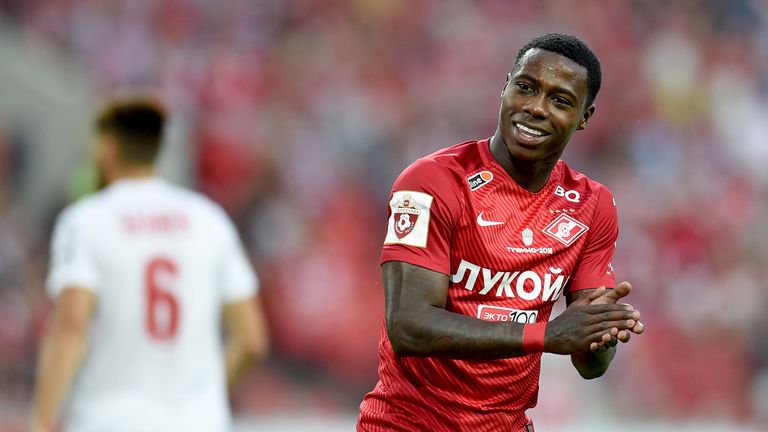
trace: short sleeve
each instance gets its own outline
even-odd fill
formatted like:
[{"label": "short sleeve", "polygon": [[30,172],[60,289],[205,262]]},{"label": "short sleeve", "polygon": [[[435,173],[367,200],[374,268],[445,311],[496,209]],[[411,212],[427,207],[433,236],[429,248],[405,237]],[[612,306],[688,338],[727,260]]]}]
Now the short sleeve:
[{"label": "short sleeve", "polygon": [[617,212],[615,202],[611,194],[604,186],[600,188],[597,206],[586,244],[569,283],[568,292],[605,286],[609,288],[615,288],[615,275],[612,263],[618,236],[618,229]]},{"label": "short sleeve", "polygon": [[99,283],[96,259],[92,242],[92,229],[95,224],[91,224],[84,209],[77,205],[66,209],[57,218],[52,236],[49,272],[46,284],[47,292],[51,298],[56,298],[66,287],[73,286],[90,290],[95,292]]},{"label": "short sleeve", "polygon": [[223,222],[225,227],[222,260],[222,275],[221,279],[223,294],[223,303],[231,303],[242,300],[255,294],[259,288],[258,280],[240,240],[236,230],[232,223],[226,216],[222,215]]},{"label": "short sleeve", "polygon": [[460,214],[461,202],[459,195],[459,186],[453,173],[432,159],[420,159],[406,169],[394,183],[390,196],[388,212],[387,232],[381,256],[381,263],[392,261],[402,261],[449,275],[450,271],[450,249],[452,232]]}]

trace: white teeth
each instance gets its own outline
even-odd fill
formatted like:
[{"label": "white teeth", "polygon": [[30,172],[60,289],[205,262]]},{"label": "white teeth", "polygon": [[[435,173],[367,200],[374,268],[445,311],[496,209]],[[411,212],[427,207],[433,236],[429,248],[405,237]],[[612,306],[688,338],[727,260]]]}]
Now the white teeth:
[{"label": "white teeth", "polygon": [[543,136],[544,134],[543,132],[527,127],[521,124],[516,124],[517,127],[521,130],[529,134],[530,134],[538,136]]}]

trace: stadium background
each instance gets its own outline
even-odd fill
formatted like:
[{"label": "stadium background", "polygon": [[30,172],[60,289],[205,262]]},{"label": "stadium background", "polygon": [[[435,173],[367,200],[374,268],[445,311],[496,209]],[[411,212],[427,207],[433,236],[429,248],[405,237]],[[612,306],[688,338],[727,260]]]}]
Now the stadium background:
[{"label": "stadium background", "polygon": [[93,187],[93,170],[88,163],[90,118],[100,102],[125,88],[155,87],[174,113],[161,170],[167,178],[200,189],[223,205],[236,221],[261,279],[274,345],[270,360],[249,376],[232,401],[240,430],[351,430],[360,398],[375,383],[377,332],[383,313],[377,259],[384,232],[387,194],[394,178],[412,159],[461,140],[491,136],[495,128],[501,85],[519,47],[534,35],[547,31],[572,32],[588,40],[602,60],[604,81],[590,129],[575,136],[565,155],[570,164],[609,186],[618,198],[621,231],[615,264],[619,278],[634,282],[631,300],[643,313],[648,332],[622,348],[607,375],[598,381],[581,381],[565,357],[545,356],[540,403],[533,413],[540,430],[726,430],[768,430],[768,254],[768,2],[763,0],[663,1],[581,1],[272,0],[246,1],[180,0],[1,0],[0,25],[0,431],[23,431],[41,326],[49,306],[43,292],[49,234],[56,211]]}]

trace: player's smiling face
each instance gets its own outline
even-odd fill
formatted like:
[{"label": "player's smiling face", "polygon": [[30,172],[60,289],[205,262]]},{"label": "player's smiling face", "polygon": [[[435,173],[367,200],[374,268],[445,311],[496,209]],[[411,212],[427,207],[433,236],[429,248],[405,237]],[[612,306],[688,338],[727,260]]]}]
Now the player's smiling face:
[{"label": "player's smiling face", "polygon": [[574,131],[585,128],[594,110],[594,105],[586,107],[588,92],[587,80],[588,76],[587,69],[561,54],[539,49],[530,49],[521,59],[509,75],[502,94],[499,123],[500,131],[507,148],[513,158],[527,161],[550,160],[557,161]]}]

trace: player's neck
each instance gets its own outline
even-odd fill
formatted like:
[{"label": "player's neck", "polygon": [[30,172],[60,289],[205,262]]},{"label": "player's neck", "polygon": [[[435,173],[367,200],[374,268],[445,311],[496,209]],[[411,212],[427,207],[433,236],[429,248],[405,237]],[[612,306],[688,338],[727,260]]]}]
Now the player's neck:
[{"label": "player's neck", "polygon": [[146,179],[154,177],[157,174],[153,165],[121,165],[114,168],[109,176],[109,183],[121,180],[142,179]]},{"label": "player's neck", "polygon": [[530,192],[539,192],[547,183],[550,177],[552,170],[560,157],[555,157],[550,160],[548,159],[536,161],[526,161],[515,158],[510,154],[498,130],[490,142],[490,150],[494,159],[509,175],[518,185]]}]

